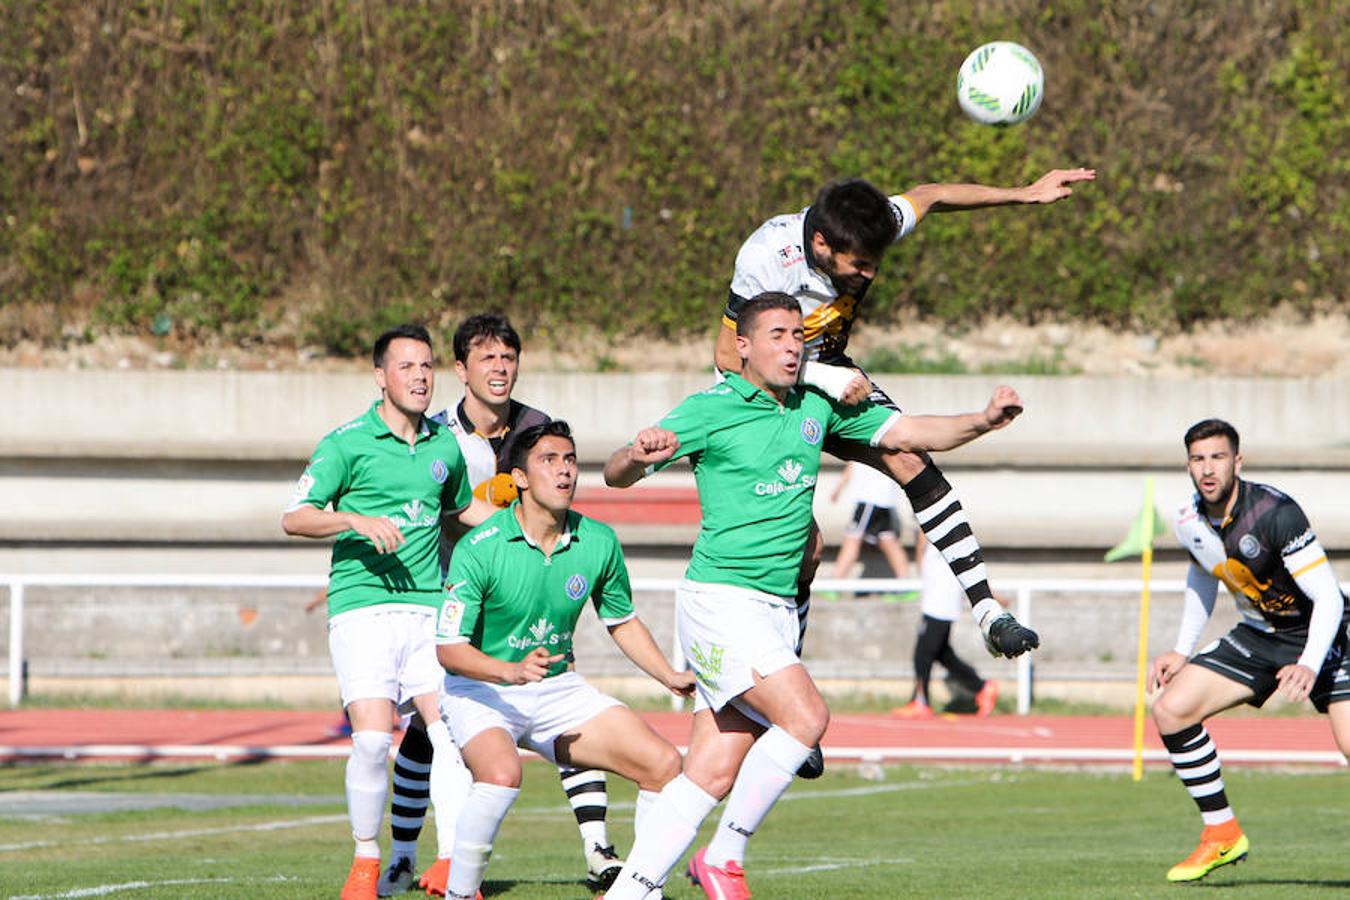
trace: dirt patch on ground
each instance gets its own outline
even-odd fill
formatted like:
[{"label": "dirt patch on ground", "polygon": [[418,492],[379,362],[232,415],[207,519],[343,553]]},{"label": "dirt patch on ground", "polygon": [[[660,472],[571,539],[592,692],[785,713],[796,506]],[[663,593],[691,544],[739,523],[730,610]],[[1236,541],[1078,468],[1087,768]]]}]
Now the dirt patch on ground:
[{"label": "dirt patch on ground", "polygon": [[[878,371],[1029,374],[1274,376],[1309,377],[1350,375],[1350,314],[1328,312],[1310,318],[1279,310],[1264,320],[1247,323],[1214,323],[1171,335],[1115,329],[1099,325],[1048,323],[1032,325],[1010,319],[996,319],[958,331],[942,323],[913,319],[887,327],[860,325],[850,344],[856,359]],[[309,347],[237,346],[210,342],[196,343],[127,336],[105,336],[90,341],[74,340],[58,348],[24,342],[0,349],[0,366],[99,369],[365,370],[365,360],[335,358]],[[542,345],[525,332],[526,366],[535,371],[693,371],[711,367],[712,340],[704,336],[681,340],[619,339],[585,336],[558,346]]]}]

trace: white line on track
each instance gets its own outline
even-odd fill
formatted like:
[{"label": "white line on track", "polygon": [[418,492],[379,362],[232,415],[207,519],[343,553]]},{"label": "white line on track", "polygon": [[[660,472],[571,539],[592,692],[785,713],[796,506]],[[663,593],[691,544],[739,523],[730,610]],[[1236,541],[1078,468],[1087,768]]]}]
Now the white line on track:
[{"label": "white line on track", "polygon": [[881,859],[839,859],[823,859],[817,862],[788,867],[756,867],[755,875],[790,875],[826,871],[833,871],[883,865],[912,865],[913,860],[901,858]]}]

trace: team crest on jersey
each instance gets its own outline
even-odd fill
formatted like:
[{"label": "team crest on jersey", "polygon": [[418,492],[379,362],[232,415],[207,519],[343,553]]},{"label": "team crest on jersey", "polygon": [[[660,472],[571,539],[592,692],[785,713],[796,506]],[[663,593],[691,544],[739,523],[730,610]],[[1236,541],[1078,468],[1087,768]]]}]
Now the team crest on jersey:
[{"label": "team crest on jersey", "polygon": [[574,601],[581,601],[587,594],[589,585],[587,579],[579,573],[574,575],[566,582],[565,589],[568,597]]},{"label": "team crest on jersey", "polygon": [[1250,533],[1241,537],[1238,543],[1238,548],[1242,555],[1249,559],[1253,559],[1257,557],[1261,551],[1261,543]]},{"label": "team crest on jersey", "polygon": [[803,440],[809,445],[815,446],[821,442],[823,435],[823,429],[819,421],[811,417],[806,417],[801,424],[801,435]]},{"label": "team crest on jersey", "polygon": [[439,484],[444,484],[449,476],[449,472],[448,467],[444,461],[440,459],[434,459],[431,464],[431,475],[434,481]]}]

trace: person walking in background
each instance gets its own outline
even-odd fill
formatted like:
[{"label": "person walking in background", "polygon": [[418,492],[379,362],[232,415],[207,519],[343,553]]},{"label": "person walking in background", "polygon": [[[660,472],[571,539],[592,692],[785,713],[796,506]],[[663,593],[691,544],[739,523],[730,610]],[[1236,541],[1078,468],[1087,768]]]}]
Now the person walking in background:
[{"label": "person walking in background", "polygon": [[[975,669],[957,655],[950,641],[951,630],[966,606],[965,593],[943,556],[920,532],[916,542],[915,554],[921,568],[921,620],[914,650],[915,684],[914,695],[910,703],[893,711],[896,716],[909,719],[931,719],[936,716],[931,706],[929,687],[932,668],[935,662],[940,663],[947,671],[951,680],[974,696],[977,716],[987,716],[994,710],[998,696],[998,686],[996,682],[981,678]],[[1006,606],[1003,600],[995,595],[996,601]]]},{"label": "person walking in background", "polygon": [[860,556],[863,543],[874,545],[882,552],[897,579],[909,578],[910,572],[909,560],[902,543],[901,511],[902,491],[897,482],[867,465],[850,462],[845,467],[842,478],[831,495],[831,502],[837,502],[842,493],[852,505],[851,518],[835,562],[834,575],[836,579],[848,578]]}]

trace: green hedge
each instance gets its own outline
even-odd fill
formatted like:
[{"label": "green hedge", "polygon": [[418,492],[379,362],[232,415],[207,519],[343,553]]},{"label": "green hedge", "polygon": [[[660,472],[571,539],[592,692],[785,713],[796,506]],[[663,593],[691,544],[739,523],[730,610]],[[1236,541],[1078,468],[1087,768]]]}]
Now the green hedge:
[{"label": "green hedge", "polygon": [[[1095,165],[1099,178],[1065,204],[932,217],[889,258],[871,301],[875,319],[909,308],[958,324],[992,313],[1085,319],[1166,329],[1216,317],[1256,317],[1281,301],[1308,310],[1342,302],[1350,231],[1350,112],[1344,78],[1350,47],[1350,19],[1335,3],[1295,0],[1262,4],[1031,2],[641,4],[476,2],[278,4],[256,0],[102,3],[5,4],[0,28],[0,338],[50,341],[107,330],[248,342],[318,342],[336,354],[362,353],[374,329],[412,316],[444,331],[469,311],[504,308],[538,340],[563,341],[575,333],[675,335],[714,329],[738,242],[768,215],[802,207],[824,179],[858,173],[894,191],[924,181],[1027,182],[1054,165]],[[954,99],[955,71],[968,49],[988,39],[1017,39],[1037,51],[1047,71],[1046,103],[1031,122],[1010,130],[983,128],[961,118]]]}]

